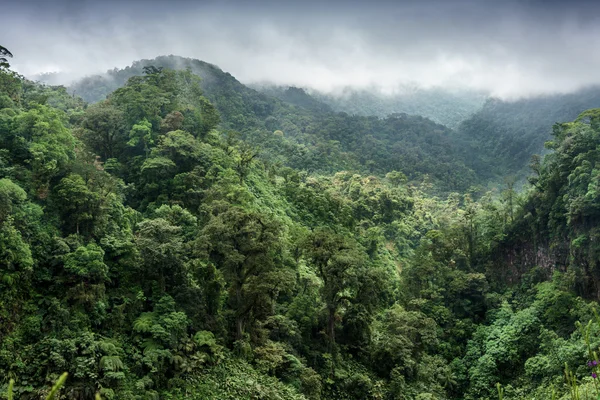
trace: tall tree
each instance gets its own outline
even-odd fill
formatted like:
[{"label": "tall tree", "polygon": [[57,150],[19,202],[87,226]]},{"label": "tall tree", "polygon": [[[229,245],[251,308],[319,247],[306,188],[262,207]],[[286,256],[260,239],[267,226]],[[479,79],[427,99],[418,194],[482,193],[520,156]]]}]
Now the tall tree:
[{"label": "tall tree", "polygon": [[339,310],[345,303],[352,301],[359,286],[360,270],[365,264],[367,256],[356,241],[326,229],[318,229],[307,238],[304,245],[305,254],[314,267],[316,272],[323,282],[322,291],[322,296],[327,308],[327,334],[332,344],[335,344],[335,325]]},{"label": "tall tree", "polygon": [[104,102],[88,107],[83,119],[80,124],[81,130],[81,135],[88,146],[94,153],[98,155],[105,161],[110,158],[114,158],[119,157],[126,146],[126,131],[125,118],[122,111],[107,102]]},{"label": "tall tree", "polygon": [[7,49],[4,47],[0,45],[0,67],[8,68],[10,66],[8,62],[7,57],[12,59],[13,56],[11,52]]},{"label": "tall tree", "polygon": [[259,212],[246,210],[240,207],[230,206],[223,211],[212,217],[204,229],[199,244],[206,249],[209,259],[222,271],[227,282],[231,293],[230,301],[235,313],[235,334],[236,340],[242,339],[249,317],[273,298],[284,284],[285,280],[273,279],[273,275],[282,270],[282,227],[280,223]]}]

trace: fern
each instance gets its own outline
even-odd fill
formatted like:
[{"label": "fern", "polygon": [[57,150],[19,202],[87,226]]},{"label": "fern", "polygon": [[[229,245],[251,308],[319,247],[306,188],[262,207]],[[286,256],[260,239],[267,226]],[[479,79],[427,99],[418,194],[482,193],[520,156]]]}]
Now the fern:
[{"label": "fern", "polygon": [[147,312],[140,315],[134,322],[133,328],[137,332],[143,333],[147,333],[151,331],[152,327],[155,323],[156,317],[155,313],[151,312]]},{"label": "fern", "polygon": [[58,392],[64,384],[65,383],[68,376],[68,375],[67,371],[61,375],[59,379],[56,383],[52,388],[50,392],[46,398],[46,400],[53,400],[55,399]]},{"label": "fern", "polygon": [[210,348],[211,349],[215,347],[217,345],[216,340],[213,333],[209,331],[198,331],[194,336],[194,340],[198,346],[203,347],[201,346],[206,346]]},{"label": "fern", "polygon": [[13,387],[15,382],[14,379],[10,379],[8,387],[7,399],[9,400],[13,400]]},{"label": "fern", "polygon": [[99,348],[107,355],[112,355],[117,354],[118,350],[117,346],[113,343],[107,340],[102,340],[98,342],[98,344]]},{"label": "fern", "polygon": [[124,368],[123,367],[123,363],[121,359],[117,356],[103,356],[100,361],[100,366],[102,370],[111,372],[115,372],[119,371]]},{"label": "fern", "polygon": [[150,352],[157,350],[162,350],[163,346],[159,343],[153,339],[145,339],[141,344],[142,349],[143,347],[143,352],[145,355],[149,353]]}]

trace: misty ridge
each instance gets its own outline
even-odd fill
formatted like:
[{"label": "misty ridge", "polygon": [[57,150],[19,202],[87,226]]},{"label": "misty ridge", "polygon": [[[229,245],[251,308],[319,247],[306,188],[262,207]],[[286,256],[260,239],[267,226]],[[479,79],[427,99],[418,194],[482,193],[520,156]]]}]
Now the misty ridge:
[{"label": "misty ridge", "polygon": [[[83,3],[75,8],[58,2],[53,7],[33,2],[7,7],[7,21],[0,30],[22,52],[12,63],[14,69],[35,80],[75,87],[86,75],[105,80],[104,90],[84,99],[96,102],[126,82],[126,76],[115,73],[135,61],[173,53],[218,66],[248,87],[278,98],[288,87],[300,88],[333,111],[359,115],[385,117],[394,113],[421,115],[458,131],[461,123],[477,112],[497,106],[497,100],[513,104],[515,112],[524,111],[517,119],[525,119],[530,111],[556,104],[559,109],[539,116],[540,120],[519,129],[543,130],[535,144],[527,144],[523,153],[540,153],[555,121],[574,119],[582,110],[594,106],[593,101],[559,107],[562,98],[590,98],[600,82],[597,72],[600,62],[593,49],[600,35],[594,17],[598,8],[593,2],[583,1],[570,8],[564,2],[513,1],[501,2],[467,0],[454,2],[432,1],[377,2],[371,6],[353,2],[330,2],[326,6],[310,0],[301,6],[292,2],[260,2],[249,4],[238,2],[176,2],[172,10],[157,2],[151,7],[136,7],[135,2]],[[37,6],[54,16],[57,10],[66,11],[59,17],[41,19],[28,33],[43,28],[33,47],[21,31],[30,25]],[[507,136],[521,138],[524,132],[517,130]]]},{"label": "misty ridge", "polygon": [[[103,100],[114,90],[123,86],[130,77],[143,74],[144,66],[156,66],[181,70],[189,69],[203,79],[199,82],[206,95],[217,107],[226,121],[230,119],[231,109],[221,106],[220,98],[242,94],[247,102],[271,102],[275,99],[317,113],[344,113],[357,116],[386,118],[399,113],[425,117],[452,130],[448,137],[448,156],[464,158],[468,176],[478,175],[482,178],[479,182],[493,185],[502,181],[502,176],[514,176],[522,182],[530,172],[529,163],[532,154],[545,154],[544,143],[551,138],[552,126],[558,121],[574,120],[581,112],[600,104],[600,87],[593,86],[570,93],[537,95],[519,99],[502,99],[493,97],[488,93],[466,89],[455,89],[439,87],[424,88],[416,84],[405,84],[392,91],[372,86],[364,89],[348,87],[329,92],[323,92],[309,87],[303,88],[280,86],[266,82],[245,85],[216,65],[194,59],[175,56],[162,56],[149,60],[140,60],[123,69],[114,68],[103,74],[90,76],[73,82],[68,86],[68,91],[92,103]],[[259,120],[266,121],[278,112],[271,106],[269,112],[256,115]],[[37,77],[40,81],[53,82],[56,74],[44,74]],[[247,130],[248,126],[234,125],[235,130]],[[474,184],[478,179],[468,177],[465,181]]]},{"label": "misty ridge", "polygon": [[[122,68],[139,59],[151,59],[159,55],[175,54],[198,59],[218,65],[245,84],[266,82],[279,86],[294,86],[330,93],[350,88],[360,91],[371,88],[390,93],[412,84],[425,89],[435,88],[474,91],[505,99],[574,91],[600,82],[596,72],[600,61],[590,49],[598,47],[598,26],[594,18],[598,7],[592,2],[582,1],[572,8],[563,2],[462,0],[453,2],[433,1],[375,2],[372,6],[353,2],[329,2],[326,6],[310,0],[300,6],[294,2],[175,2],[172,8],[158,2],[149,7],[136,6],[135,2],[82,3],[75,6],[67,2],[28,2],[8,4],[0,34],[10,40],[5,46],[21,49],[20,55],[13,63],[13,68],[27,76],[48,72],[61,72],[60,84],[118,67]],[[37,31],[44,31],[33,43],[27,36]],[[38,11],[47,14],[46,18],[35,18]]]}]

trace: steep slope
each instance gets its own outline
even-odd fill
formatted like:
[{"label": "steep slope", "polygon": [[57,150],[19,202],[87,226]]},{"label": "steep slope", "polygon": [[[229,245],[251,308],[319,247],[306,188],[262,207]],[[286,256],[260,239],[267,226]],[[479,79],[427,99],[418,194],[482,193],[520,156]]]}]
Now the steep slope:
[{"label": "steep slope", "polygon": [[469,152],[479,154],[479,158],[474,158],[469,165],[488,179],[496,176],[516,175],[522,177],[529,173],[528,163],[531,155],[543,153],[544,142],[550,139],[553,124],[559,121],[569,121],[575,119],[583,110],[600,106],[600,88],[589,88],[575,93],[538,97],[513,101],[504,101],[497,99],[489,99],[480,111],[461,123],[457,129],[458,135],[468,142],[464,146]]},{"label": "steep slope", "polygon": [[[224,399],[374,399],[391,390],[441,396],[446,392],[441,382],[425,379],[435,370],[448,369],[446,360],[435,354],[439,332],[433,319],[398,305],[399,261],[407,261],[421,237],[438,219],[429,212],[437,201],[426,202],[417,189],[404,186],[398,173],[386,179],[343,172],[331,176],[307,175],[305,171],[280,168],[257,158],[247,144],[218,130],[214,107],[203,97],[198,78],[188,71],[157,70],[131,78],[104,101],[88,106],[74,101],[60,88],[26,87],[27,82],[0,70],[0,89],[4,89],[0,112],[0,344],[0,384],[3,393],[10,377],[18,377],[13,389],[23,399],[43,398],[46,385],[64,371],[70,373],[62,394],[65,399],[93,399],[97,392],[105,399],[207,398]],[[432,344],[413,347],[412,332],[418,331]],[[344,114],[330,122],[343,133]],[[411,371],[393,370],[396,365],[412,365]],[[394,335],[392,346],[378,339]],[[403,117],[392,120],[402,129]],[[407,332],[396,332],[397,325],[408,328]]]},{"label": "steep slope", "polygon": [[[600,188],[600,110],[591,110],[573,122],[557,125],[549,149],[554,151],[536,168],[530,193],[521,196],[509,189],[497,200],[490,193],[477,202],[468,195],[451,194],[443,201],[404,183],[402,174],[389,174],[385,179],[344,171],[329,175],[307,173],[311,159],[286,153],[296,143],[282,132],[250,128],[246,138],[269,145],[269,154],[301,164],[303,170],[283,167],[258,157],[248,142],[220,130],[214,106],[203,97],[198,78],[189,72],[153,69],[143,76],[134,76],[102,102],[88,106],[59,88],[38,86],[0,68],[0,392],[5,393],[10,378],[15,377],[14,392],[22,399],[45,398],[47,385],[65,371],[70,374],[60,398],[89,400],[98,392],[105,399],[202,399],[327,400],[382,399],[497,400],[496,384],[505,385],[504,400],[567,398],[577,383],[564,384],[564,367],[573,372],[582,390],[597,397],[595,354],[600,338],[600,323],[590,322],[581,333],[574,322],[591,320],[595,313],[600,286]],[[342,145],[362,168],[383,171],[401,161],[415,174],[425,167],[438,176],[455,170],[441,171],[449,130],[424,118],[398,114],[385,119],[330,113],[312,115],[282,103],[281,108],[307,120],[296,136],[312,145],[304,147],[317,168],[341,167]],[[282,113],[260,123],[276,128],[291,121]]]},{"label": "steep slope", "polygon": [[188,69],[202,78],[200,85],[205,95],[217,109],[221,117],[221,127],[226,130],[232,129],[241,133],[242,138],[252,145],[263,148],[261,156],[276,163],[310,171],[331,173],[343,170],[351,170],[382,175],[393,170],[401,170],[410,180],[421,181],[428,175],[442,191],[463,190],[479,182],[476,173],[465,166],[465,162],[459,148],[454,144],[451,130],[424,117],[399,114],[384,118],[359,116],[351,116],[345,113],[336,113],[301,89],[291,88],[281,91],[271,91],[277,98],[249,88],[215,66],[201,61],[173,56],[164,56],[151,60],[137,61],[130,67],[120,70],[113,70],[102,76],[89,77],[72,85],[70,89],[90,101],[96,101],[106,96],[108,92],[122,85],[130,77],[144,74],[144,67],[151,66],[178,69]]},{"label": "steep slope", "polygon": [[[315,95],[310,95],[307,91],[301,88],[276,86],[267,84],[256,84],[248,86],[258,91],[279,99],[287,103],[310,110],[314,112],[330,112],[334,110],[328,105],[316,99]],[[367,114],[371,116],[376,114]]]},{"label": "steep slope", "polygon": [[534,165],[535,174],[528,178],[533,187],[513,228],[508,234],[501,252],[506,263],[505,272],[513,275],[513,279],[517,279],[523,272],[538,266],[545,274],[550,274],[555,270],[573,273],[574,287],[580,295],[600,301],[600,250],[599,244],[600,200],[600,109],[593,109],[583,112],[574,122],[558,123],[554,126],[553,138],[545,144],[552,152],[545,157],[542,163]]},{"label": "steep slope", "polygon": [[485,93],[467,90],[457,91],[451,91],[438,88],[427,89],[416,87],[403,87],[399,93],[391,94],[384,94],[377,90],[356,90],[348,88],[339,94],[331,94],[316,92],[310,92],[314,97],[328,105],[334,110],[359,115],[374,115],[382,117],[395,113],[404,113],[424,116],[438,123],[454,128],[461,122],[468,118],[482,107],[487,97]]},{"label": "steep slope", "polygon": [[136,61],[130,66],[123,69],[116,69],[109,71],[105,74],[88,77],[74,83],[69,87],[70,91],[80,96],[88,102],[95,102],[105,99],[107,95],[116,89],[123,86],[130,77],[144,75],[144,67],[150,66],[178,70],[190,69],[192,73],[201,77],[201,87],[207,97],[220,112],[222,119],[235,127],[242,126],[247,126],[248,118],[266,118],[276,107],[276,100],[259,93],[243,85],[232,76],[216,66],[199,60],[175,56],[161,56],[154,59]]}]

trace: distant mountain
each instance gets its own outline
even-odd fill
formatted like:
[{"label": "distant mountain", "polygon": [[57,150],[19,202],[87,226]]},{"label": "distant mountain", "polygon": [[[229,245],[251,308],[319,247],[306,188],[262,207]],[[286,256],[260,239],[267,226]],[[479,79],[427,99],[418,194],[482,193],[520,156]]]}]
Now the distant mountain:
[{"label": "distant mountain", "polygon": [[469,141],[462,146],[471,154],[478,154],[478,157],[468,158],[468,164],[485,178],[512,175],[523,176],[529,173],[528,163],[533,154],[542,154],[544,150],[544,142],[551,138],[552,126],[557,122],[571,121],[587,109],[600,107],[600,87],[593,87],[568,94],[561,94],[523,99],[516,101],[504,101],[497,99],[489,99],[482,108],[457,127],[457,137]]},{"label": "distant mountain", "polygon": [[[143,74],[143,67],[151,65],[173,69],[189,69],[202,78],[201,85],[205,95],[216,107],[220,114],[224,130],[232,129],[241,133],[243,139],[264,149],[264,156],[273,161],[296,168],[329,173],[345,169],[380,174],[399,169],[411,179],[420,180],[427,174],[445,190],[465,189],[472,185],[488,185],[510,175],[522,178],[529,174],[528,163],[532,154],[544,152],[543,143],[551,137],[552,125],[557,122],[573,120],[584,110],[600,106],[600,88],[591,88],[574,93],[507,101],[496,99],[484,100],[485,95],[473,92],[451,92],[438,89],[407,88],[401,93],[389,96],[374,92],[349,90],[338,96],[308,91],[300,88],[265,85],[246,86],[216,66],[199,60],[173,56],[162,56],[152,60],[135,61],[129,68],[110,70],[105,74],[85,78],[72,84],[69,89],[91,103],[101,100],[114,90],[124,85],[130,77]],[[284,135],[283,141],[272,134],[276,131]],[[455,127],[450,130],[440,122]]]},{"label": "distant mountain", "polygon": [[454,128],[462,121],[468,118],[482,107],[487,97],[485,93],[468,90],[460,91],[451,91],[440,88],[427,89],[408,86],[400,89],[396,94],[385,94],[378,90],[356,90],[349,87],[339,94],[330,94],[313,91],[309,93],[318,100],[330,106],[333,110],[358,115],[372,115],[384,117],[394,113],[404,113],[424,116],[438,123]]},{"label": "distant mountain", "polygon": [[230,126],[236,129],[247,126],[252,121],[248,121],[249,116],[261,119],[265,118],[272,113],[276,105],[276,100],[247,87],[241,83],[230,74],[223,71],[217,66],[195,59],[173,56],[161,56],[154,59],[135,61],[131,66],[121,69],[109,70],[106,74],[90,76],[77,81],[70,85],[69,90],[89,102],[95,102],[105,99],[107,95],[124,84],[132,76],[143,75],[143,68],[151,65],[157,67],[179,70],[188,68],[195,74],[202,78],[201,86],[206,96],[216,107],[219,111],[223,120],[227,121]]},{"label": "distant mountain", "polygon": [[189,69],[202,78],[201,85],[205,95],[218,109],[222,121],[221,128],[226,131],[232,129],[241,133],[241,138],[251,145],[263,148],[263,157],[274,163],[314,172],[333,173],[343,170],[349,170],[382,175],[393,170],[402,171],[410,180],[419,181],[428,176],[443,191],[464,189],[478,183],[477,173],[466,167],[460,148],[455,145],[452,130],[424,117],[397,113],[385,118],[337,113],[328,105],[301,89],[295,88],[262,88],[260,92],[242,84],[231,75],[211,64],[197,60],[173,56],[162,56],[155,59],[136,61],[130,67],[112,70],[103,75],[88,77],[71,85],[69,89],[90,102],[100,101],[114,90],[124,85],[128,78],[144,74],[143,68],[150,65],[174,69]]},{"label": "distant mountain", "polygon": [[46,85],[50,85],[54,86],[59,85],[66,85],[73,81],[68,74],[61,72],[48,72],[46,73],[41,73],[30,76],[27,76],[27,78],[35,82],[40,82]]},{"label": "distant mountain", "polygon": [[216,85],[222,85],[225,81],[229,80],[228,84],[242,88],[245,87],[230,75],[224,72],[216,66],[199,60],[175,56],[160,56],[154,59],[145,59],[133,62],[132,65],[121,69],[116,68],[108,71],[104,74],[93,75],[74,82],[70,85],[70,89],[85,100],[92,103],[105,99],[107,95],[116,89],[123,86],[130,77],[144,74],[143,68],[151,65],[157,67],[169,68],[178,70],[183,69],[190,68],[194,74],[201,76],[203,80],[202,84],[205,90]]},{"label": "distant mountain", "polygon": [[248,86],[258,91],[286,102],[315,112],[330,112],[335,111],[329,105],[321,101],[317,100],[317,98],[309,94],[305,89],[294,87],[277,86],[266,84],[253,84]]}]

